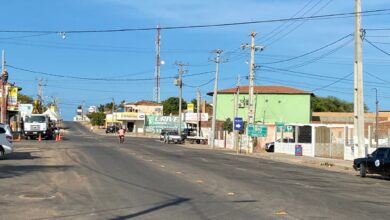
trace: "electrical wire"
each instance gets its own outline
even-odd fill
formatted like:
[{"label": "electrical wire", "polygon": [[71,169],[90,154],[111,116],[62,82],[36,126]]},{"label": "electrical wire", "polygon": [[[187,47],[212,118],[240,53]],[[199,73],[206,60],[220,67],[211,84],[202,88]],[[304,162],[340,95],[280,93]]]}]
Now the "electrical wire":
[{"label": "electrical wire", "polygon": [[366,38],[364,40],[370,44],[372,46],[383,53],[389,56],[390,56],[390,53],[387,52],[377,46],[370,41]]},{"label": "electrical wire", "polygon": [[[358,13],[354,12],[347,13],[340,13],[328,14],[312,16],[307,16],[292,18],[286,18],[263,20],[252,21],[236,22],[229,23],[209,24],[190,25],[184,26],[176,26],[158,27],[162,30],[184,29],[199,28],[221,27],[230,26],[245,25],[254,24],[269,23],[291,21],[313,20],[332,19],[345,18],[349,17],[353,17]],[[70,34],[93,33],[123,32],[140,31],[152,31],[157,30],[157,27],[146,27],[144,28],[133,28],[111,29],[105,29],[97,30],[99,29],[91,30],[59,30],[55,31],[45,30],[0,30],[0,33],[29,33],[64,34]],[[390,9],[376,9],[372,10],[363,11],[359,13],[362,16],[378,15],[387,11],[387,15]]]},{"label": "electrical wire", "polygon": [[[72,76],[56,74],[41,72],[36,71],[17,67],[10,65],[6,64],[8,65],[5,66],[13,69],[22,71],[27,72],[39,74],[56,77],[66,78],[82,80],[101,81],[146,81],[155,80],[155,78],[133,78],[129,79],[127,78],[116,79],[111,77],[112,78],[94,78],[84,77]],[[211,73],[216,71],[206,71],[208,72],[203,72],[183,75],[183,77],[185,77],[196,76]],[[178,78],[174,76],[170,76],[168,77],[160,77],[160,79],[173,79]]]},{"label": "electrical wire", "polygon": [[279,63],[286,62],[293,60],[298,59],[305,56],[312,54],[329,47],[349,37],[353,36],[353,34],[349,34],[345,36],[344,36],[341,38],[328,44],[323,46],[319,48],[303,54],[287,59],[283,60],[275,61],[274,62],[262,63],[266,65]]},{"label": "electrical wire", "polygon": [[336,80],[336,81],[321,87],[319,87],[315,89],[311,90],[311,92],[312,92],[324,89],[329,87],[340,82],[349,77],[354,74],[352,73],[354,72],[350,73],[346,75],[338,80]]}]

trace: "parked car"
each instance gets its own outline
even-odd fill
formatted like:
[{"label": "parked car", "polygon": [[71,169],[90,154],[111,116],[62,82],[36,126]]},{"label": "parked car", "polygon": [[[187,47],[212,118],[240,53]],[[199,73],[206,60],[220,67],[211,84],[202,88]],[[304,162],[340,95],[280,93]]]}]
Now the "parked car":
[{"label": "parked car", "polygon": [[116,133],[119,129],[119,127],[115,125],[110,125],[112,126],[108,126],[106,129],[106,133]]},{"label": "parked car", "polygon": [[184,139],[183,136],[179,136],[179,135],[177,131],[170,131],[166,133],[165,134],[164,139],[164,143],[168,143],[167,144],[171,143],[180,144],[184,143]]},{"label": "parked car", "polygon": [[166,133],[171,132],[177,132],[177,130],[175,129],[162,129],[160,135],[160,141],[164,141],[165,135]]},{"label": "parked car", "polygon": [[355,159],[353,163],[353,168],[357,171],[359,171],[361,177],[365,177],[367,173],[368,174],[378,174],[388,176],[390,176],[390,147],[382,147],[377,149],[372,153],[367,155],[367,157]]},{"label": "parked car", "polygon": [[[265,150],[268,152],[274,152],[274,148],[275,142],[269,142],[265,144]],[[285,137],[287,138],[283,138],[283,143],[294,143],[294,139],[293,138],[289,138]],[[277,139],[276,142],[280,143],[282,139]]]},{"label": "parked car", "polygon": [[13,153],[14,149],[12,141],[13,139],[12,135],[12,132],[9,126],[9,125],[0,123],[0,158],[6,157],[4,156],[7,154]]}]

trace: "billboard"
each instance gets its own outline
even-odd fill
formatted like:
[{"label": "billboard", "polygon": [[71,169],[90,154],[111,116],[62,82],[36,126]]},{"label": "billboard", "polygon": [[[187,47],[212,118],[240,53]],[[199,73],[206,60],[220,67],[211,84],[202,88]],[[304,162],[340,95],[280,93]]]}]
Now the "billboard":
[{"label": "billboard", "polygon": [[[149,115],[151,116],[146,116],[145,125],[145,131],[147,132],[160,133],[162,129],[178,129],[179,125],[179,117],[175,116],[163,116]],[[181,127],[184,128],[185,128],[185,124],[182,122],[180,123],[182,123]]]}]

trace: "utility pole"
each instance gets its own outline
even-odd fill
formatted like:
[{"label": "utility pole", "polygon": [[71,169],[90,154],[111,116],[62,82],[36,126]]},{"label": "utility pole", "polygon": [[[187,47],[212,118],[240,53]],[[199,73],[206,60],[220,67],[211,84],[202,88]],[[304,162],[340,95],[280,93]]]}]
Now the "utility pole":
[{"label": "utility pole", "polygon": [[[255,66],[254,59],[255,51],[259,50],[263,50],[263,46],[256,46],[255,43],[255,36],[258,34],[255,32],[251,32],[250,37],[251,35],[251,45],[245,44],[246,45],[241,45],[242,49],[244,49],[248,48],[251,50],[250,54],[251,56],[249,68],[249,96],[248,117],[248,121],[247,119],[248,124],[254,124],[255,119],[254,110],[254,88],[255,70]],[[252,153],[253,151],[254,146],[254,141],[253,137],[249,137],[249,140],[248,144],[249,152]]]},{"label": "utility pole", "polygon": [[379,103],[377,93],[377,88],[373,88],[375,91],[376,103],[375,101],[376,105],[376,109],[375,122],[375,134],[376,148],[378,148],[378,121],[379,107]]},{"label": "utility pole", "polygon": [[362,49],[362,42],[364,35],[363,31],[361,28],[361,0],[355,0],[355,41],[354,80],[354,149],[358,149],[358,157],[365,157],[367,153],[365,148],[364,119],[364,108],[363,85],[363,72]]},{"label": "utility pole", "polygon": [[186,64],[184,64],[180,62],[175,62],[175,65],[179,66],[179,79],[175,81],[176,86],[179,86],[179,119],[178,132],[179,136],[181,136],[181,132],[182,118],[182,84],[183,86],[182,79],[182,74],[184,73],[183,66],[189,66]]},{"label": "utility pole", "polygon": [[200,125],[201,117],[200,108],[201,96],[199,88],[197,90],[197,136],[200,136]]},{"label": "utility pole", "polygon": [[113,127],[114,123],[114,117],[115,103],[114,98],[112,98],[112,124],[111,124]]},{"label": "utility pole", "polygon": [[43,82],[43,78],[39,78],[38,81],[38,98],[40,110],[39,108],[38,112],[39,110],[41,114],[42,113],[44,112],[44,105],[43,90],[43,86],[45,86],[48,84],[44,83]]},{"label": "utility pole", "polygon": [[158,103],[160,103],[160,67],[161,63],[160,56],[160,43],[161,37],[160,33],[161,29],[159,24],[157,27],[156,46],[156,67],[155,80],[154,97],[154,101]]},{"label": "utility pole", "polygon": [[[234,114],[234,118],[237,118],[238,116],[239,100],[240,88],[240,75],[238,74],[237,78],[236,93],[235,97]],[[235,130],[234,128],[234,139],[235,137],[234,144],[234,148],[236,149],[237,153],[239,152],[238,135],[239,134],[238,130]]]},{"label": "utility pole", "polygon": [[[1,95],[2,93],[1,100],[1,123],[6,123],[6,115],[7,111],[6,106],[6,101],[5,88],[6,82],[2,81],[1,84],[1,92],[2,90]],[[3,48],[2,53],[2,75],[5,74],[6,74],[5,63],[5,52]]]},{"label": "utility pole", "polygon": [[213,100],[213,109],[212,124],[210,140],[212,149],[215,149],[215,138],[216,120],[217,101],[218,79],[219,67],[219,65],[220,61],[221,63],[220,56],[223,51],[219,49],[218,49],[214,51],[212,51],[216,54],[216,58],[213,62],[217,63],[216,64],[216,72],[214,85]]}]

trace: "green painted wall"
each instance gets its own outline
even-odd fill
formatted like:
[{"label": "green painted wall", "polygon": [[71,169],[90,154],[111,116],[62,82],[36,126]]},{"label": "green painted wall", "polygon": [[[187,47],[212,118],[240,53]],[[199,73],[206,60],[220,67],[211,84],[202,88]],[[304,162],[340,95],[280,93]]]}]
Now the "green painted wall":
[{"label": "green painted wall", "polygon": [[[311,96],[308,94],[260,94],[255,96],[255,122],[262,122],[264,117],[266,123],[282,122],[287,123],[309,123],[311,120]],[[218,94],[217,101],[217,120],[226,120],[226,118],[234,118],[234,94]],[[238,115],[246,121],[248,116],[247,105],[243,108],[238,108]],[[239,96],[241,101],[248,100],[248,94],[244,94]]]}]

